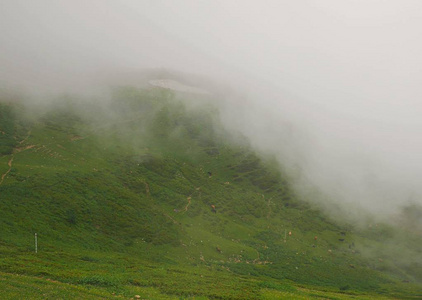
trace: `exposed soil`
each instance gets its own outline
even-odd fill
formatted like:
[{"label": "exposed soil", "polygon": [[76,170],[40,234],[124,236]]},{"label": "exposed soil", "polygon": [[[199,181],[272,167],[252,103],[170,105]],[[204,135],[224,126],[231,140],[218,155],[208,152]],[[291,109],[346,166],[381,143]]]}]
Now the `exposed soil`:
[{"label": "exposed soil", "polygon": [[12,156],[8,163],[9,168],[2,176],[0,182],[0,186],[3,183],[4,179],[11,170],[12,167],[13,157],[14,159],[13,155]]}]

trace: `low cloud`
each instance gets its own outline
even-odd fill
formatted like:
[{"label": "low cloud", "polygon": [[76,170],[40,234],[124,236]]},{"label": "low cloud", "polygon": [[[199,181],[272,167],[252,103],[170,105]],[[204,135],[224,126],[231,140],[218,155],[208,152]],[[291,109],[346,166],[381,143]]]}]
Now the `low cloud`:
[{"label": "low cloud", "polygon": [[247,136],[256,149],[276,156],[295,180],[299,192],[308,199],[328,208],[339,205],[344,213],[367,211],[387,220],[405,205],[422,205],[422,189],[418,181],[422,176],[422,120],[421,56],[422,4],[418,1],[311,1],[267,1],[263,3],[252,1],[176,1],[35,1],[5,1],[0,4],[0,88],[41,95],[64,92],[79,93],[96,93],[111,82],[137,83],[137,71],[150,68],[178,70],[186,74],[201,74],[220,82],[221,90],[212,84],[224,122],[228,127]]}]

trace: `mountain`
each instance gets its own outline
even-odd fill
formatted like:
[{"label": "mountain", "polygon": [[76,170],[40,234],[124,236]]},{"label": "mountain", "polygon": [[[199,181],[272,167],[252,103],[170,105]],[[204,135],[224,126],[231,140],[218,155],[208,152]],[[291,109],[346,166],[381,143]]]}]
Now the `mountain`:
[{"label": "mountain", "polygon": [[[191,95],[158,88],[123,87],[114,87],[110,95],[89,100],[67,95],[36,104],[19,98],[3,98],[0,103],[0,287],[3,299],[29,298],[34,299],[97,299],[132,298],[136,295],[143,299],[278,299],[282,298],[303,299],[317,298],[332,299],[389,299],[393,298],[416,299],[422,297],[421,249],[422,239],[419,231],[412,231],[409,226],[393,227],[386,224],[375,224],[362,228],[333,220],[322,211],[304,201],[296,194],[289,176],[273,157],[263,156],[253,150],[245,138],[224,128],[219,121],[219,112],[210,94]],[[418,220],[417,209],[408,209],[407,214]]]}]

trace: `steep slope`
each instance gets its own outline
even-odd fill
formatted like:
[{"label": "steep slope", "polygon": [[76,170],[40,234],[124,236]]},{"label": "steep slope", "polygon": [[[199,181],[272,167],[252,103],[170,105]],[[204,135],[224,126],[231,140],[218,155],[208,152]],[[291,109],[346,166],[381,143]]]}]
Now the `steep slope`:
[{"label": "steep slope", "polygon": [[[371,298],[375,297],[373,293],[400,297],[417,298],[421,296],[421,286],[419,237],[411,233],[403,241],[403,248],[379,254],[377,259],[362,254],[368,249],[383,249],[383,244],[396,234],[396,229],[383,225],[360,231],[346,225],[338,225],[299,199],[295,194],[288,179],[271,157],[259,157],[241,137],[229,133],[218,123],[218,111],[210,105],[206,96],[197,98],[195,105],[168,91],[158,89],[142,90],[127,87],[116,89],[110,101],[82,101],[70,98],[60,99],[37,111],[16,103],[1,104],[0,143],[1,148],[0,171],[2,178],[0,185],[0,252],[2,256],[0,271],[13,282],[17,280],[14,274],[24,274],[31,277],[21,277],[24,289],[44,278],[80,287],[95,287],[95,295],[132,296],[136,293],[149,298],[195,297],[212,298],[227,298],[328,297],[347,298],[357,294]],[[394,259],[401,249],[409,249],[409,255],[419,255],[405,260]],[[34,233],[38,235],[38,253],[34,253]],[[8,296],[13,298],[13,288],[3,284]],[[31,295],[42,299],[43,288]]]}]

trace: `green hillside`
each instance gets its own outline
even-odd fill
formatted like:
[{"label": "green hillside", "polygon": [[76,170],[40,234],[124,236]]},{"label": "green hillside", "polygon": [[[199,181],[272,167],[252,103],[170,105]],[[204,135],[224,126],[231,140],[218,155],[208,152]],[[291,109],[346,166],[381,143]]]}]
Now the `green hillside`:
[{"label": "green hillside", "polygon": [[[225,130],[220,124],[218,111],[206,97],[191,98],[158,89],[139,89],[124,87],[114,89],[110,99],[86,101],[70,97],[50,101],[48,105],[31,106],[24,101],[0,102],[0,299],[129,299],[137,295],[142,299],[309,299],[313,298],[334,299],[420,299],[422,295],[421,233],[380,224],[363,229],[337,223],[296,196],[288,177],[272,157],[262,157],[252,150],[246,139]],[[37,232],[39,252],[35,253],[34,236]]]}]

